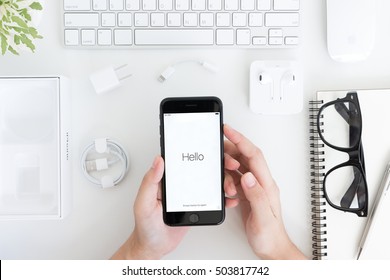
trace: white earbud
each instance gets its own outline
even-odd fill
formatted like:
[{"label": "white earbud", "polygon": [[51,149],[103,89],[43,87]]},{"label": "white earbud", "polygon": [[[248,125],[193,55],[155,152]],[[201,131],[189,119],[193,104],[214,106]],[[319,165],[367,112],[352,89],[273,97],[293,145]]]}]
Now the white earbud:
[{"label": "white earbud", "polygon": [[266,85],[270,85],[270,90],[269,88],[270,93],[270,97],[272,101],[274,98],[273,80],[271,76],[268,74],[264,72],[261,72],[259,76],[259,80],[260,84],[266,86]]},{"label": "white earbud", "polygon": [[293,72],[291,71],[286,71],[281,78],[280,83],[280,100],[281,102],[284,98],[284,94],[285,88],[287,85],[292,85],[296,82],[296,78]]},{"label": "white earbud", "polygon": [[264,85],[271,83],[272,83],[272,78],[266,73],[262,72],[261,74],[260,72],[259,79],[260,83]]}]

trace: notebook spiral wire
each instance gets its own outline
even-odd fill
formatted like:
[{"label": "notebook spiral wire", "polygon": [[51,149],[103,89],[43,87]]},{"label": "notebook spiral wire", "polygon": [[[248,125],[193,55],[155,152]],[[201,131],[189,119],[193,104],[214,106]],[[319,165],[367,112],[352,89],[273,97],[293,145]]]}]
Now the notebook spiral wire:
[{"label": "notebook spiral wire", "polygon": [[[325,168],[324,163],[325,159],[323,150],[324,146],[318,134],[317,123],[317,117],[320,107],[324,102],[321,100],[309,101],[309,114],[310,154],[311,182],[310,180],[311,188],[311,208],[312,216],[311,214],[312,224],[312,251],[313,259],[320,259],[323,257],[327,256],[326,220],[325,200],[322,186],[323,179],[325,175],[324,170]],[[324,122],[320,121],[320,126],[322,126]],[[320,119],[324,118],[320,115]]]}]

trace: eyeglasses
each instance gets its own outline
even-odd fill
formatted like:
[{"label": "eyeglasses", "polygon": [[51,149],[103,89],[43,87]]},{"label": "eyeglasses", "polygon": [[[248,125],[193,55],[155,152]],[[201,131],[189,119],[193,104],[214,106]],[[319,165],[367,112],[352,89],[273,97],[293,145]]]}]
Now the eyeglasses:
[{"label": "eyeglasses", "polygon": [[[320,138],[326,145],[335,150],[349,154],[349,159],[342,163],[330,169],[325,175],[323,182],[323,190],[325,198],[331,207],[339,210],[354,213],[361,217],[367,217],[368,201],[368,195],[365,171],[363,147],[361,139],[362,129],[362,117],[358,97],[356,92],[348,92],[346,97],[332,101],[322,105],[317,116],[317,128]],[[332,155],[334,161],[339,159],[346,154]]]}]

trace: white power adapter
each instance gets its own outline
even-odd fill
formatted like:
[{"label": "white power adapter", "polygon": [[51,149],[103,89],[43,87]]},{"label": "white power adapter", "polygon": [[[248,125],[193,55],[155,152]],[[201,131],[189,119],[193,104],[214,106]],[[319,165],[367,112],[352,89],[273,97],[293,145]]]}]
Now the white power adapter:
[{"label": "white power adapter", "polygon": [[90,80],[94,88],[96,93],[99,95],[106,93],[116,88],[118,88],[123,80],[128,78],[132,76],[132,74],[128,74],[123,76],[120,76],[118,71],[126,67],[127,63],[116,68],[112,66],[107,67],[100,70],[91,74],[90,76]]}]

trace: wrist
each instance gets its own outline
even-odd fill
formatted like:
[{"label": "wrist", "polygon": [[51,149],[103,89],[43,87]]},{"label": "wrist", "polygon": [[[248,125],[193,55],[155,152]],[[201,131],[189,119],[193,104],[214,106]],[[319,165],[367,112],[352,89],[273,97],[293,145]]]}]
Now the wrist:
[{"label": "wrist", "polygon": [[277,223],[268,227],[266,231],[262,232],[255,233],[248,236],[249,242],[255,253],[260,259],[265,260],[288,260],[307,259],[291,240],[288,235],[284,227],[283,223]]},{"label": "wrist", "polygon": [[137,235],[133,232],[128,239],[119,249],[112,257],[112,259],[139,260],[153,260],[160,259],[162,256],[159,255],[154,252],[146,247],[141,245],[141,243]]},{"label": "wrist", "polygon": [[273,255],[273,259],[284,260],[303,260],[308,259],[303,254],[289,238],[288,235],[285,241],[285,245],[281,248],[285,248],[282,250],[277,250],[277,253],[274,257]]},{"label": "wrist", "polygon": [[290,239],[286,233],[284,237],[278,240],[273,249],[259,254],[258,255],[261,259],[276,260],[306,260],[307,258],[296,246]]}]

